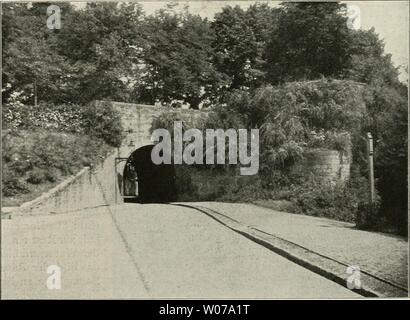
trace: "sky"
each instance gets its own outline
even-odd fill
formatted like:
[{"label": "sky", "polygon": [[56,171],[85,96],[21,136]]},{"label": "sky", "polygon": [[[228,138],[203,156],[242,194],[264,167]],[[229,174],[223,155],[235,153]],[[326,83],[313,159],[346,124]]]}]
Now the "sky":
[{"label": "sky", "polygon": [[[396,67],[403,66],[408,66],[409,62],[409,0],[397,1],[371,1],[343,1],[343,3],[356,6],[360,12],[360,28],[366,30],[374,27],[376,32],[385,43],[385,52],[391,54],[393,63]],[[190,1],[177,1],[180,3],[179,7],[183,8],[184,4],[188,4],[190,13],[197,14],[212,19],[215,14],[227,5],[233,6],[238,5],[245,9],[257,1],[251,1],[247,0],[237,1],[192,0]],[[168,1],[154,0],[149,1],[136,1],[143,5],[144,11],[148,14],[152,14],[157,10],[165,7]],[[280,1],[258,1],[268,3],[273,6],[279,5]],[[401,80],[407,80],[408,74],[401,69]],[[85,3],[72,3],[80,7]]]}]

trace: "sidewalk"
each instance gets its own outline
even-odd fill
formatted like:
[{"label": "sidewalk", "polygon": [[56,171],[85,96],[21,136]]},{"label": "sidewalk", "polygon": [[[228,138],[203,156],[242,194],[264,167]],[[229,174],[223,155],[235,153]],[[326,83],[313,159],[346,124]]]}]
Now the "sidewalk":
[{"label": "sidewalk", "polygon": [[[401,237],[380,233],[363,231],[355,229],[353,224],[328,219],[281,212],[249,204],[217,203],[205,202],[203,203],[195,203],[195,206],[199,206],[214,210],[236,221],[242,230],[247,230],[251,238],[257,231],[261,235],[273,236],[277,240],[284,240],[298,251],[298,255],[304,255],[303,251],[312,252],[319,257],[323,255],[327,258],[351,266],[359,266],[362,273],[369,274],[389,283],[398,288],[407,288],[408,264],[408,243],[406,239]],[[339,274],[346,279],[348,275],[344,266],[344,275],[341,275],[342,269],[340,263],[338,269]],[[400,289],[394,293],[400,292],[407,295],[405,291]],[[380,296],[390,296],[387,293]],[[300,246],[308,250],[301,250]]]}]

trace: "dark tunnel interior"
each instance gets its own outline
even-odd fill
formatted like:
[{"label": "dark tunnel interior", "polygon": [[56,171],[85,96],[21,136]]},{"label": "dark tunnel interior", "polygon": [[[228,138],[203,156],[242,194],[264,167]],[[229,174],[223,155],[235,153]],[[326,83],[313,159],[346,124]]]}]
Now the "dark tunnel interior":
[{"label": "dark tunnel interior", "polygon": [[128,159],[124,168],[123,179],[124,195],[135,195],[135,197],[124,197],[124,202],[145,203],[166,203],[176,201],[177,194],[176,194],[175,171],[173,164],[163,164],[157,165],[152,162],[151,157],[151,152],[154,145],[146,145],[134,151]]}]

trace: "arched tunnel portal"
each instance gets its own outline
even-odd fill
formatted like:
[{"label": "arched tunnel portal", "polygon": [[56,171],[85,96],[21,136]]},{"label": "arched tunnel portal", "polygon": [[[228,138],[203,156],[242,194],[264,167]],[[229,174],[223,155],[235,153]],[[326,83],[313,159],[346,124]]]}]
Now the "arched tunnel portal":
[{"label": "arched tunnel portal", "polygon": [[152,203],[164,203],[176,201],[176,195],[175,170],[173,164],[163,164],[157,165],[152,162],[151,157],[151,152],[154,145],[145,145],[132,152],[128,158],[124,167],[123,176],[123,193],[125,202]]}]

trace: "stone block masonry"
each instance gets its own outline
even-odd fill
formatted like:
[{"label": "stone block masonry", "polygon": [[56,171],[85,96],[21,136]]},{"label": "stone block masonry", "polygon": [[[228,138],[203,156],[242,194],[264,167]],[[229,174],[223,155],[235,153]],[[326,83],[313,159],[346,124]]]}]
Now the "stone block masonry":
[{"label": "stone block masonry", "polygon": [[[105,101],[96,101],[97,105],[100,103],[111,103],[115,110],[117,110],[121,117],[122,125],[125,131],[125,138],[119,150],[119,156],[124,157],[128,157],[130,153],[139,147],[152,143],[150,139],[151,138],[150,131],[151,125],[154,117],[158,116],[163,112],[171,109],[168,107],[128,103]],[[195,117],[206,111],[201,111],[199,110],[175,108],[171,110],[185,115],[191,115]]]},{"label": "stone block masonry", "polygon": [[312,174],[324,180],[331,181],[347,181],[350,175],[351,157],[350,153],[344,153],[340,151],[321,149],[312,149],[305,152],[303,160],[302,160],[294,166],[293,172],[305,175]]}]

